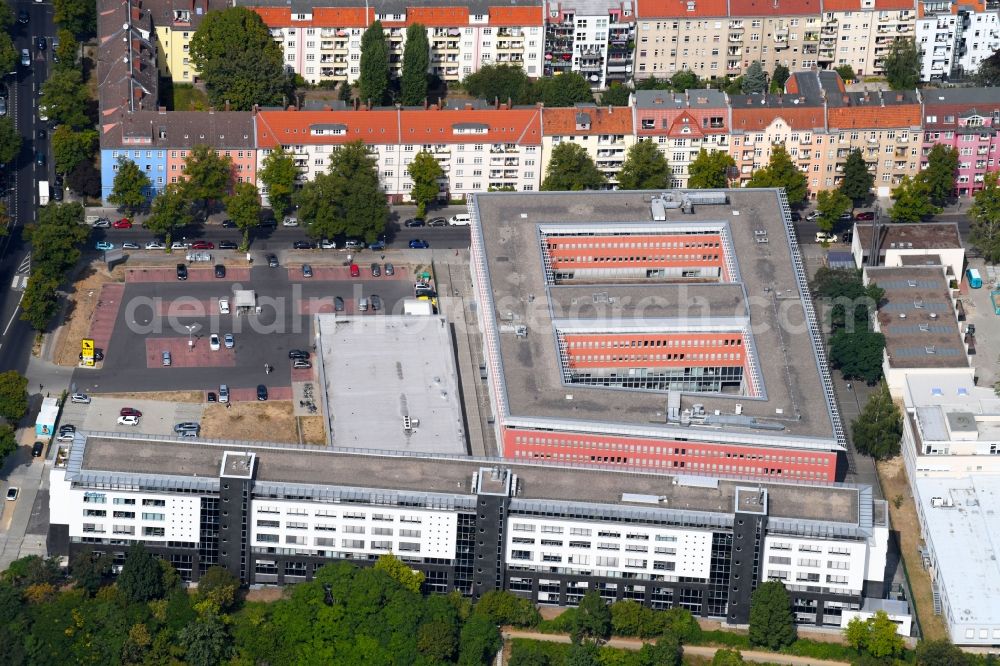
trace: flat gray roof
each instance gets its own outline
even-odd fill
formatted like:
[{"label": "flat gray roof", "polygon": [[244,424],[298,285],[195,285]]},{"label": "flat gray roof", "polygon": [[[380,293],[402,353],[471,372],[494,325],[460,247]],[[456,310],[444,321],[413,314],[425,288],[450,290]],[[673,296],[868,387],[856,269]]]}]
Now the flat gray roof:
[{"label": "flat gray roof", "polygon": [[325,314],[315,317],[321,341],[324,376],[331,419],[332,442],[335,447],[372,448],[417,452],[464,454],[467,448],[450,327],[444,316],[371,315],[348,316]]},{"label": "flat gray roof", "polygon": [[[899,250],[906,249],[957,249],[963,247],[957,224],[953,223],[916,223],[912,224],[882,224],[880,228],[882,232],[880,255],[889,249]],[[862,248],[866,252],[871,248],[872,224],[856,224],[854,233],[858,236]]]},{"label": "flat gray roof", "polygon": [[[508,415],[504,421],[529,427],[557,427],[582,431],[696,438],[700,441],[736,441],[830,450],[839,448],[831,419],[839,417],[823,392],[828,373],[817,364],[818,331],[805,323],[807,302],[800,291],[796,271],[802,269],[796,243],[789,233],[776,190],[728,190],[728,205],[695,205],[692,215],[669,209],[666,222],[653,222],[650,207],[651,192],[497,193],[477,195],[469,208],[474,212],[473,271],[484,260],[493,303],[483,303],[485,324],[498,340]],[[667,393],[564,384],[554,331],[568,321],[601,327],[591,320],[602,319],[617,332],[625,328],[663,331],[674,325],[682,330],[737,330],[749,318],[753,355],[763,385],[760,398],[688,392],[681,396],[681,410],[701,403],[710,416],[717,409],[727,423],[692,428],[666,423]],[[660,281],[634,284],[588,282],[571,286],[547,286],[540,246],[539,231],[592,225],[597,233],[626,234],[693,224],[721,229],[724,239],[728,236],[736,283],[714,284]],[[485,248],[484,259],[477,258],[477,248]],[[527,325],[520,336],[515,331],[517,325]],[[734,418],[739,403],[743,419]]]},{"label": "flat gray roof", "polygon": [[[251,443],[238,447],[233,443],[218,444],[177,439],[144,439],[140,436],[92,435],[73,444],[84,447],[81,471],[93,473],[132,474],[153,477],[183,477],[218,478],[224,454],[228,451],[238,455],[253,454],[257,461],[257,481],[268,482],[379,489],[472,496],[472,476],[482,468],[496,466],[511,470],[519,479],[518,499],[597,503],[648,508],[655,507],[732,514],[737,488],[762,488],[768,492],[768,514],[773,517],[858,525],[862,488],[837,485],[805,485],[717,480],[697,484],[685,478],[646,473],[522,463],[504,459],[478,459],[437,456],[408,456],[403,454],[274,448]],[[659,498],[659,503],[622,501],[625,494]]]}]

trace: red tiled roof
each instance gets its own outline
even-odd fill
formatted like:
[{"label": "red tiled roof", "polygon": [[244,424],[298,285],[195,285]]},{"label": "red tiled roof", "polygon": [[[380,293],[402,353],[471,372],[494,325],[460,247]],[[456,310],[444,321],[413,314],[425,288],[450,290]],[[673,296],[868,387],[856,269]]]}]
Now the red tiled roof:
[{"label": "red tiled roof", "polygon": [[877,104],[863,107],[830,107],[828,113],[828,124],[831,129],[891,128],[920,126],[920,106],[916,104],[905,104],[881,106]]},{"label": "red tiled roof", "polygon": [[786,106],[778,108],[768,107],[732,108],[732,131],[754,131],[766,128],[779,118],[785,121],[791,129],[800,130],[807,130],[824,126],[824,116],[822,107],[793,107]]},{"label": "red tiled roof", "polygon": [[720,17],[727,16],[728,11],[727,0],[637,0],[637,17],[642,18],[649,18]]},{"label": "red tiled roof", "polygon": [[498,6],[489,8],[489,26],[507,26],[511,27],[524,26],[540,26],[544,24],[543,9],[541,6],[528,7],[511,7]]},{"label": "red tiled roof", "polygon": [[[262,111],[257,114],[256,126],[257,144],[259,148],[274,148],[280,145],[338,145],[360,140],[368,144],[385,144],[510,143],[525,145],[541,145],[541,109],[528,109],[420,110],[402,110],[390,109],[334,111]],[[346,130],[341,134],[324,133],[318,136],[310,134],[310,127],[318,125],[342,125]],[[455,127],[463,124],[482,125],[486,132],[455,134]]]},{"label": "red tiled roof", "polygon": [[406,9],[406,24],[419,23],[428,27],[448,27],[460,25],[467,25],[469,21],[469,11],[467,7],[429,7],[413,6]]},{"label": "red tiled roof", "polygon": [[369,10],[369,20],[365,20],[365,11],[364,7],[350,8],[328,8],[318,7],[313,10],[313,19],[308,21],[291,21],[291,9],[287,7],[251,7],[251,9],[260,15],[263,21],[268,27],[275,28],[292,26],[301,27],[364,28],[374,21],[374,9]]},{"label": "red tiled roof", "polygon": [[821,14],[820,0],[730,0],[729,5],[730,15],[734,17],[751,16],[779,16]]},{"label": "red tiled roof", "polygon": [[[862,0],[823,0],[823,12],[862,11],[866,11],[863,5]],[[875,0],[874,7],[867,10],[867,11],[882,10],[915,10],[915,4],[923,5],[920,3],[915,3],[914,0]]]},{"label": "red tiled roof", "polygon": [[[543,113],[543,127],[545,136],[586,135],[615,134],[631,134],[633,130],[632,113],[629,107],[597,107],[585,108],[544,108]],[[590,130],[576,130],[576,113],[585,113],[589,115],[591,123]]]}]

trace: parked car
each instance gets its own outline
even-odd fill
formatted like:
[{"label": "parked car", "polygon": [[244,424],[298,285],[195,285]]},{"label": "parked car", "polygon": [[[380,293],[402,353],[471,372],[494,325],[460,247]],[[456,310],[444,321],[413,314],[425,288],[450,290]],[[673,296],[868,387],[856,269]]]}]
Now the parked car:
[{"label": "parked car", "polygon": [[80,392],[71,394],[70,399],[71,403],[82,404],[91,404],[91,398],[87,395]]},{"label": "parked car", "polygon": [[112,227],[116,229],[132,229],[133,225],[132,221],[127,218],[121,218],[113,223]]},{"label": "parked car", "polygon": [[308,360],[310,357],[310,353],[306,351],[297,349],[293,349],[288,352],[288,358],[292,360],[300,359],[301,360]]},{"label": "parked car", "polygon": [[265,385],[262,384],[257,386],[257,390],[256,393],[258,401],[266,401],[268,398],[268,391]]},{"label": "parked car", "polygon": [[21,9],[18,13],[18,23],[23,24],[27,24],[29,21],[29,12],[25,9]]},{"label": "parked car", "polygon": [[814,210],[812,211],[806,215],[805,219],[809,221],[812,221],[819,218],[819,212],[816,210]]},{"label": "parked car", "polygon": [[374,294],[369,297],[371,308],[374,311],[379,311],[382,307],[382,303],[380,297]]},{"label": "parked car", "polygon": [[458,214],[451,217],[449,221],[449,225],[454,226],[469,226],[471,223],[471,215],[467,214]]},{"label": "parked car", "polygon": [[36,47],[38,51],[45,51],[47,47],[47,39],[43,36],[39,36],[36,40]]},{"label": "parked car", "polygon": [[282,221],[282,226],[287,227],[295,227],[299,226],[299,222],[298,222],[297,218],[290,216],[285,216]]},{"label": "parked car", "polygon": [[224,298],[219,298],[219,310],[220,314],[230,314],[230,305],[228,299]]},{"label": "parked car", "polygon": [[233,220],[229,219],[225,219],[221,222],[221,226],[225,228],[236,228],[237,226],[235,222]]},{"label": "parked car", "polygon": [[394,274],[394,267],[392,263],[386,263],[384,267],[384,272],[387,277],[389,276],[393,276]]},{"label": "parked car", "polygon": [[[100,217],[94,222],[93,227],[96,228],[109,228],[111,225],[111,220],[104,217]],[[39,138],[44,138],[43,136]]]},{"label": "parked car", "polygon": [[32,457],[35,458],[42,457],[44,450],[44,445],[42,441],[37,441],[33,443],[32,452]]},{"label": "parked car", "polygon": [[378,263],[372,263],[370,269],[372,277],[381,277],[381,271],[380,267]]},{"label": "parked car", "polygon": [[846,244],[852,243],[853,237],[853,231],[848,231],[841,234],[841,241]]},{"label": "parked car", "polygon": [[427,222],[422,218],[416,217],[418,218],[410,218],[404,221],[404,226],[409,228],[424,227]]},{"label": "parked car", "polygon": [[139,421],[139,417],[131,415],[127,416],[122,416],[118,417],[117,422],[118,425],[130,426],[134,426],[138,425]]},{"label": "parked car", "polygon": [[207,252],[202,251],[188,252],[185,257],[186,261],[191,262],[212,262],[212,254]]},{"label": "parked car", "polygon": [[142,416],[142,412],[134,408],[130,407],[123,407],[120,411],[120,416],[133,416],[140,417]]},{"label": "parked car", "polygon": [[228,403],[230,397],[228,385],[222,383],[219,388],[219,403]]},{"label": "parked car", "polygon": [[21,50],[21,65],[25,67],[29,67],[31,63],[31,58],[29,49],[25,48]]},{"label": "parked car", "polygon": [[97,250],[102,251],[109,251],[114,248],[114,244],[110,242],[106,241],[98,241],[95,246]]},{"label": "parked car", "polygon": [[385,240],[378,240],[370,245],[369,248],[373,251],[384,251],[386,246]]},{"label": "parked car", "polygon": [[238,243],[231,241],[220,241],[217,247],[221,250],[234,250],[238,249]]},{"label": "parked car", "polygon": [[364,241],[359,240],[355,239],[349,239],[345,241],[344,249],[349,250],[359,250],[364,249],[366,245]]},{"label": "parked car", "polygon": [[176,265],[176,275],[177,279],[182,281],[188,279],[188,270],[185,264],[180,263]]},{"label": "parked car", "polygon": [[70,431],[60,431],[57,437],[57,441],[72,441],[75,436],[75,430]]},{"label": "parked car", "polygon": [[850,221],[854,219],[854,218],[851,212],[845,212],[841,214],[840,214],[838,218],[839,221]]},{"label": "parked car", "polygon": [[301,268],[303,278],[313,278],[313,270],[310,264],[303,264]]},{"label": "parked car", "polygon": [[[103,350],[99,349],[95,349],[93,355],[95,361],[102,361],[104,358]],[[79,360],[82,361],[83,359],[83,355],[81,351],[79,354]]]},{"label": "parked car", "polygon": [[334,300],[334,304],[335,312],[344,312],[345,308],[345,304],[343,298],[337,295]]},{"label": "parked car", "polygon": [[[129,241],[122,244],[122,249],[129,249],[136,250],[140,249],[139,244],[134,242]],[[54,196],[56,192],[61,192],[61,190],[53,190],[53,198],[57,200],[61,199],[61,195],[58,197]]]},{"label": "parked car", "polygon": [[172,364],[172,359],[170,351],[162,351],[162,365],[165,367],[170,367]]},{"label": "parked car", "polygon": [[181,433],[191,431],[196,432],[200,431],[200,424],[196,422],[183,422],[175,424],[174,429],[174,433]]},{"label": "parked car", "polygon": [[336,249],[337,246],[335,241],[327,239],[322,239],[320,242],[320,249]]},{"label": "parked car", "polygon": [[150,241],[145,244],[145,250],[165,250],[167,246],[163,243],[158,241]]},{"label": "parked car", "polygon": [[215,278],[221,279],[226,277],[226,270],[225,266],[217,263],[214,267],[214,274]]},{"label": "parked car", "polygon": [[314,249],[314,245],[312,242],[303,240],[293,241],[293,249],[302,250],[307,250]]},{"label": "parked car", "polygon": [[838,241],[836,234],[825,232],[817,232],[815,235],[815,242],[820,243],[829,243]]},{"label": "parked car", "polygon": [[171,250],[185,250],[190,248],[191,244],[186,242],[178,241],[174,241],[171,245]]},{"label": "parked car", "polygon": [[293,363],[292,367],[295,369],[308,369],[312,367],[311,361],[300,359],[296,359]]},{"label": "parked car", "polygon": [[202,250],[206,250],[215,249],[215,244],[210,241],[200,240],[192,243],[189,249]]},{"label": "parked car", "polygon": [[854,219],[858,221],[869,221],[874,220],[874,212],[870,211],[863,211],[855,214]]},{"label": "parked car", "polygon": [[801,221],[802,217],[799,212],[793,211],[792,211],[790,215],[790,218],[792,222],[797,222]]},{"label": "parked car", "polygon": [[443,227],[448,225],[447,219],[443,217],[438,217],[430,219],[427,223],[427,226],[432,227]]},{"label": "parked car", "polygon": [[357,264],[350,264],[350,275],[352,278],[356,278],[360,276],[360,270]]},{"label": "parked car", "polygon": [[6,501],[16,501],[19,493],[19,487],[9,487],[6,496]]},{"label": "parked car", "polygon": [[224,344],[225,348],[229,349],[233,349],[235,344],[234,337],[233,333],[226,333],[223,337]]},{"label": "parked car", "polygon": [[420,239],[414,239],[409,241],[409,248],[414,249],[426,249],[430,247],[428,242]]},{"label": "parked car", "polygon": [[217,401],[217,395],[215,392],[209,391],[206,398],[208,403],[216,403]]},{"label": "parked car", "polygon": [[212,333],[209,342],[211,351],[219,351],[221,348],[221,342],[220,338],[218,334]]},{"label": "parked car", "polygon": [[269,267],[274,268],[278,267],[279,265],[277,257],[275,254],[267,254],[266,259]]}]

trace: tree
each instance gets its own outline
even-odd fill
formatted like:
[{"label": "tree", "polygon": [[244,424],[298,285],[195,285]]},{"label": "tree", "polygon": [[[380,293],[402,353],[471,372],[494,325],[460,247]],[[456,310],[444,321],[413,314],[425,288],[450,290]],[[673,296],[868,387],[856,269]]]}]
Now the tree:
[{"label": "tree", "polygon": [[239,229],[243,231],[243,238],[241,249],[245,250],[249,245],[249,231],[260,224],[261,211],[260,196],[256,185],[249,182],[237,182],[233,188],[233,193],[224,199],[224,204],[229,216]]},{"label": "tree", "polygon": [[780,64],[776,66],[771,78],[771,84],[770,86],[771,92],[778,93],[783,93],[785,85],[790,76],[790,69],[784,65]]},{"label": "tree", "polygon": [[986,174],[984,181],[984,187],[975,194],[973,203],[969,210],[969,216],[971,220],[971,228],[970,241],[978,248],[989,263],[997,263],[1000,259],[1000,185],[998,185],[998,172],[994,171]]},{"label": "tree", "polygon": [[698,76],[689,70],[684,69],[674,74],[669,80],[669,86],[673,91],[682,93],[690,89],[695,89],[704,87],[704,82],[700,80]]},{"label": "tree", "polygon": [[20,151],[22,143],[22,139],[21,134],[15,129],[11,114],[0,118],[0,163],[4,164],[12,162]]},{"label": "tree", "polygon": [[918,177],[926,183],[931,202],[937,206],[944,205],[952,195],[955,188],[955,180],[959,164],[959,156],[956,149],[941,144],[935,144],[929,152],[927,165],[920,173]]},{"label": "tree", "polygon": [[475,606],[474,612],[485,615],[495,624],[502,625],[512,625],[520,627],[532,627],[537,625],[541,618],[536,606],[528,600],[520,598],[505,590],[491,590],[483,594]]},{"label": "tree", "polygon": [[838,190],[825,190],[819,192],[817,196],[817,211],[819,215],[817,222],[818,227],[823,231],[828,232],[832,231],[842,214],[847,212],[852,208],[852,203],[850,199]]},{"label": "tree", "polygon": [[231,609],[236,600],[236,593],[240,586],[240,580],[225,568],[220,566],[211,566],[200,578],[198,582],[197,595],[199,600],[210,602],[215,612],[225,612]]},{"label": "tree", "polygon": [[63,174],[68,173],[81,163],[92,160],[98,144],[98,131],[89,129],[75,130],[65,125],[61,125],[52,132],[51,142],[56,171]]},{"label": "tree", "polygon": [[900,412],[890,395],[887,385],[883,382],[879,390],[870,397],[858,418],[851,424],[852,439],[857,450],[878,460],[883,460],[893,457],[899,453],[902,433],[902,422]]},{"label": "tree", "polygon": [[205,84],[210,102],[219,109],[227,103],[235,110],[250,110],[256,105],[274,105],[283,103],[290,86],[290,78],[285,71],[281,46],[274,40],[259,14],[245,7],[230,7],[207,13],[190,41],[190,59]]},{"label": "tree", "polygon": [[845,379],[861,379],[870,384],[880,380],[882,373],[883,351],[885,347],[885,339],[883,334],[866,329],[853,331],[837,330],[830,339],[830,360],[833,367],[839,369]]},{"label": "tree", "polygon": [[91,596],[95,595],[111,574],[112,566],[111,558],[98,553],[88,552],[78,552],[70,562],[70,575],[75,581],[76,587],[84,590]]},{"label": "tree", "polygon": [[929,188],[925,180],[919,177],[915,178],[904,176],[898,186],[892,190],[893,205],[888,212],[890,219],[894,222],[915,223],[940,212],[940,209],[931,202]]},{"label": "tree", "polygon": [[535,101],[543,103],[547,107],[569,107],[580,102],[593,102],[593,95],[589,83],[583,76],[575,72],[566,72],[557,76],[537,79],[532,86],[532,96]]},{"label": "tree", "polygon": [[9,564],[7,570],[0,573],[3,581],[22,591],[29,587],[37,585],[50,585],[60,583],[63,577],[59,559],[55,557],[46,558],[36,555],[32,555],[17,559]]},{"label": "tree", "polygon": [[784,188],[790,204],[796,204],[804,200],[808,192],[807,186],[808,182],[807,177],[791,160],[784,146],[778,145],[773,147],[768,165],[752,174],[751,179],[747,182],[747,187],[758,188]]},{"label": "tree", "polygon": [[1,466],[6,458],[17,450],[18,444],[14,428],[8,424],[0,424],[0,464]]},{"label": "tree", "polygon": [[86,161],[79,164],[67,175],[66,182],[70,189],[79,194],[86,197],[95,198],[100,197],[102,190],[102,186],[100,173],[94,166],[92,162]]},{"label": "tree", "polygon": [[463,81],[463,86],[470,95],[490,101],[510,102],[514,104],[529,103],[531,96],[531,84],[524,69],[519,66],[504,64],[497,65],[485,65],[475,72],[465,77]]},{"label": "tree", "polygon": [[142,542],[134,542],[129,550],[116,584],[127,600],[134,603],[141,603],[162,597],[164,590],[161,569],[156,558],[146,550]]},{"label": "tree", "polygon": [[381,555],[374,565],[374,569],[385,573],[404,588],[416,593],[420,592],[425,576],[422,572],[411,568],[391,553]]},{"label": "tree", "polygon": [[665,632],[667,632],[675,636],[684,643],[693,643],[701,638],[702,630],[697,620],[689,610],[675,607],[662,612],[661,616]]},{"label": "tree", "polygon": [[627,106],[630,100],[631,92],[626,86],[616,82],[612,84],[609,88],[601,93],[601,104],[613,106]]},{"label": "tree", "polygon": [[585,641],[597,643],[608,638],[611,633],[611,612],[597,590],[591,589],[583,597],[575,614],[571,631],[571,638],[574,643],[580,643]]},{"label": "tree", "polygon": [[745,663],[741,653],[736,650],[724,649],[720,649],[716,651],[711,663],[711,666],[740,666]]},{"label": "tree", "polygon": [[276,217],[283,217],[290,208],[292,196],[295,190],[295,184],[299,171],[295,165],[292,156],[280,146],[270,152],[264,159],[257,178],[267,190],[268,199],[271,207]]},{"label": "tree", "polygon": [[962,650],[945,638],[936,640],[923,640],[916,645],[916,666],[970,666],[970,659]]},{"label": "tree", "polygon": [[977,71],[973,78],[975,85],[985,87],[993,87],[1000,86],[1000,50],[996,50],[992,55],[981,62]]},{"label": "tree", "polygon": [[439,180],[445,176],[443,169],[431,153],[424,150],[414,156],[412,161],[407,167],[407,172],[414,183],[411,192],[411,197],[417,205],[417,217],[423,217],[428,205],[436,201],[440,192]]},{"label": "tree", "polygon": [[111,193],[107,197],[107,202],[125,211],[130,215],[134,215],[146,202],[146,193],[151,185],[149,178],[136,164],[121,154],[118,159],[118,165],[113,182]]},{"label": "tree", "polygon": [[484,615],[473,614],[468,619],[462,629],[460,639],[460,652],[458,662],[459,666],[480,666],[491,662],[503,644],[498,628]]},{"label": "tree", "polygon": [[844,632],[847,643],[857,650],[862,651],[879,660],[892,659],[901,656],[905,650],[905,644],[902,637],[897,633],[897,626],[884,611],[878,611],[875,615],[865,620],[855,617],[849,623]]},{"label": "tree", "polygon": [[21,303],[21,314],[20,319],[27,322],[37,331],[44,331],[58,310],[58,298],[57,291],[60,281],[57,279],[42,273],[35,272],[30,275],[23,293]]},{"label": "tree", "polygon": [[846,64],[834,68],[843,81],[853,81],[857,78],[852,66],[848,64]]},{"label": "tree", "polygon": [[39,107],[43,107],[53,123],[61,125],[67,125],[74,129],[90,128],[93,124],[87,113],[89,96],[82,80],[82,75],[79,68],[61,68],[53,71],[49,77],[42,85],[39,100]]},{"label": "tree", "polygon": [[60,26],[80,37],[86,38],[96,34],[96,4],[87,0],[54,0],[54,21]]},{"label": "tree", "polygon": [[3,32],[0,36],[0,67],[2,72],[12,72],[17,65],[17,53],[10,36],[7,32]]},{"label": "tree", "polygon": [[182,189],[189,200],[196,204],[200,202],[207,209],[213,201],[222,200],[230,191],[233,178],[231,158],[221,156],[212,148],[206,145],[196,145],[185,158],[184,171],[186,178],[182,185]]},{"label": "tree", "polygon": [[59,44],[55,51],[56,56],[58,60],[57,68],[76,68],[79,50],[79,44],[72,31],[65,29],[61,29],[58,33]]},{"label": "tree", "polygon": [[0,415],[12,425],[16,425],[27,412],[28,406],[27,379],[15,370],[11,370],[0,373]]},{"label": "tree", "polygon": [[874,175],[870,172],[860,149],[854,149],[849,154],[844,166],[844,174],[839,186],[839,191],[856,203],[865,199],[870,195],[874,180]]},{"label": "tree", "polygon": [[767,89],[767,76],[760,62],[756,60],[752,62],[743,75],[741,89],[744,94],[764,93]]},{"label": "tree", "polygon": [[430,49],[427,37],[427,28],[417,22],[407,27],[400,84],[400,102],[405,106],[416,106],[423,105],[427,98],[428,86],[428,74],[430,62]]},{"label": "tree", "polygon": [[598,189],[606,183],[606,178],[598,169],[584,148],[577,144],[566,141],[558,144],[552,151],[545,178],[540,188],[544,191],[576,191],[592,189]]},{"label": "tree", "polygon": [[362,141],[343,145],[332,157],[328,173],[318,175],[312,181],[308,182],[295,194],[294,199],[299,208],[299,216],[308,221],[308,233],[314,238],[331,238],[342,235],[354,237],[364,237],[367,242],[373,242],[384,232],[388,211],[386,199],[379,182],[376,164]]},{"label": "tree", "polygon": [[172,242],[172,237],[175,230],[191,224],[194,220],[191,202],[180,183],[170,183],[153,199],[149,216],[144,224],[145,228],[160,236],[164,236],[165,244],[169,247]]},{"label": "tree", "polygon": [[888,82],[892,90],[907,90],[916,88],[920,80],[921,56],[920,50],[912,38],[896,37],[892,43],[883,63],[883,69]]},{"label": "tree", "polygon": [[672,175],[666,159],[657,146],[651,139],[646,139],[637,142],[627,150],[625,159],[618,175],[618,181],[620,189],[627,190],[648,190],[665,189],[670,186]]},{"label": "tree", "polygon": [[350,102],[353,97],[353,92],[352,87],[349,82],[345,80],[340,84],[338,91],[338,100],[345,102]]},{"label": "tree", "polygon": [[639,660],[643,666],[682,666],[684,650],[680,642],[674,635],[666,633],[653,644],[647,643],[640,649]]},{"label": "tree", "polygon": [[776,651],[791,644],[796,637],[790,598],[782,582],[770,580],[759,585],[752,595],[749,622],[749,639],[752,644],[764,646]]},{"label": "tree", "polygon": [[689,166],[688,187],[694,189],[712,189],[725,188],[729,185],[728,171],[735,166],[735,160],[725,151],[715,151],[709,152],[702,148]]},{"label": "tree", "polygon": [[378,106],[384,102],[389,88],[389,61],[388,46],[381,22],[377,20],[363,32],[361,42],[360,73],[357,83],[360,98],[363,102]]},{"label": "tree", "polygon": [[186,663],[192,666],[216,666],[227,661],[232,650],[228,633],[225,625],[217,615],[212,612],[188,624],[177,636],[178,643],[184,647],[184,655]]}]

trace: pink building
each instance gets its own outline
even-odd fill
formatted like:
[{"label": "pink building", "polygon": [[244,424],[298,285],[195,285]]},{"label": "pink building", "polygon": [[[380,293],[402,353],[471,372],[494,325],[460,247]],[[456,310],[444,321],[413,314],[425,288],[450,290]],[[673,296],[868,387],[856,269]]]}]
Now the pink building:
[{"label": "pink building", "polygon": [[985,173],[999,169],[998,154],[1000,142],[1000,88],[956,88],[939,90],[928,90],[924,97],[923,140],[921,168],[926,167],[928,154],[935,144],[943,144],[957,150],[959,154],[959,168],[956,178],[955,189],[958,196],[970,196],[983,187]]}]

